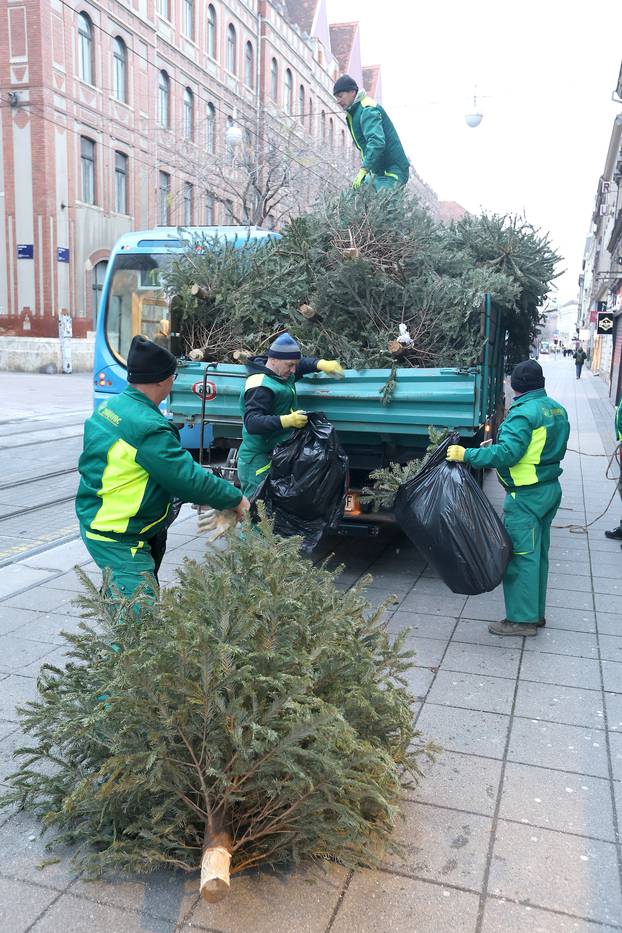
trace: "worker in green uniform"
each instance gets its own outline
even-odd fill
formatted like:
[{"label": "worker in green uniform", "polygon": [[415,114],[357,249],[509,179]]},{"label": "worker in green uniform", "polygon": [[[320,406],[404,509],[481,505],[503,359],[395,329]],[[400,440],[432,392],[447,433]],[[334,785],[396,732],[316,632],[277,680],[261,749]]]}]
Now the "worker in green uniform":
[{"label": "worker in green uniform", "polygon": [[101,404],[85,424],[83,451],[79,461],[80,482],[76,500],[76,511],[83,541],[96,564],[111,571],[111,586],[124,597],[130,597],[140,584],[147,583],[153,597],[157,594],[157,570],[164,551],[162,535],[174,498],[216,508],[235,510],[238,520],[249,507],[248,501],[235,486],[204,471],[182,447],[178,430],[160,411],[159,405],[170,393],[177,369],[176,357],[165,348],[141,336],[132,339],[127,359],[128,385],[122,393]]},{"label": "worker in green uniform", "polygon": [[244,496],[251,496],[265,478],[270,468],[273,449],[292,435],[292,431],[304,427],[308,420],[306,413],[298,409],[295,382],[304,375],[320,371],[330,375],[341,376],[344,370],[338,360],[327,360],[308,357],[302,357],[299,345],[287,332],[277,337],[270,346],[267,357],[255,356],[247,364],[248,375],[240,397],[240,403],[243,420],[242,442],[238,454],[238,476]]},{"label": "worker in green uniform", "polygon": [[[618,491],[622,500],[622,397],[616,409],[615,420],[615,429],[618,445],[618,459],[620,467],[620,474],[618,482]],[[608,538],[622,541],[622,520],[619,525],[614,529],[605,531],[605,536]]]},{"label": "worker in green uniform", "polygon": [[513,553],[503,581],[506,619],[489,624],[489,631],[496,635],[531,636],[536,634],[538,627],[544,626],[551,524],[559,507],[562,493],[559,478],[569,435],[569,423],[565,409],[546,394],[543,372],[537,360],[528,360],[518,364],[512,373],[511,384],[515,398],[499,431],[497,443],[490,446],[470,449],[455,445],[448,447],[447,460],[467,463],[476,468],[496,468],[499,478],[507,493],[504,505],[504,523],[513,544]]},{"label": "worker in green uniform", "polygon": [[346,112],[346,120],[354,142],[361,154],[361,167],[353,183],[353,188],[358,189],[362,184],[371,182],[376,190],[393,187],[406,184],[409,176],[409,162],[395,127],[383,107],[359,88],[355,80],[348,75],[342,75],[334,84],[333,93],[339,106]]}]

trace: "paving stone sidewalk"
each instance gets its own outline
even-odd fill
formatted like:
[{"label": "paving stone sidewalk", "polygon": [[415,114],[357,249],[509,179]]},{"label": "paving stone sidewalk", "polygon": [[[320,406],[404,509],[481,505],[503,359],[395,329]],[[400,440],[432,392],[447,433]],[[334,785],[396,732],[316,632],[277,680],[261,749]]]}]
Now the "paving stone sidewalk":
[{"label": "paving stone sidewalk", "polygon": [[[0,931],[47,933],[185,933],[192,930],[263,933],[528,933],[622,931],[622,857],[619,832],[622,815],[622,554],[619,544],[605,539],[603,531],[619,522],[622,506],[616,497],[608,513],[583,534],[576,528],[603,512],[615,488],[603,475],[613,444],[613,411],[602,382],[587,370],[577,382],[572,361],[544,361],[548,391],[569,409],[572,449],[564,464],[562,507],[553,528],[546,628],[536,638],[501,641],[487,632],[487,621],[504,616],[501,592],[468,598],[451,594],[402,537],[340,542],[337,553],[345,562],[344,587],[370,569],[375,578],[369,596],[378,602],[395,593],[389,624],[393,632],[409,625],[418,660],[409,678],[417,698],[417,726],[445,748],[407,803],[399,834],[407,849],[405,862],[388,862],[382,871],[349,873],[337,866],[237,877],[228,901],[210,908],[199,899],[197,878],[164,872],[142,878],[89,883],[78,877],[65,852],[57,864],[37,869],[46,854],[35,823],[23,814],[0,814]],[[80,542],[73,542],[0,571],[0,782],[13,765],[9,756],[20,740],[14,707],[35,694],[35,679],[41,663],[63,658],[59,631],[79,624],[78,611],[70,603],[79,586],[72,568],[77,562],[97,576]],[[194,516],[186,510],[174,526],[162,574],[170,580],[181,558],[203,554],[204,545],[194,532]],[[486,492],[497,505],[504,498],[492,475],[487,478]]]}]

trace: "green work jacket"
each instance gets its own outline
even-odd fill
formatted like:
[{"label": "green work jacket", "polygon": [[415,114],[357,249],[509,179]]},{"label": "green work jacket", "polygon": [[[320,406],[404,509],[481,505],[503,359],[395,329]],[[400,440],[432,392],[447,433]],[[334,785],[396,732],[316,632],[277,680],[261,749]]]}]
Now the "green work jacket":
[{"label": "green work jacket", "polygon": [[394,125],[382,107],[374,99],[360,93],[346,112],[346,120],[353,139],[362,156],[362,167],[379,176],[393,176],[405,184],[409,174],[409,162]]},{"label": "green work jacket", "polygon": [[238,457],[247,460],[259,454],[269,458],[274,448],[292,435],[292,429],[282,429],[279,417],[297,410],[296,381],[305,374],[317,371],[317,358],[304,357],[299,361],[296,371],[285,379],[278,376],[265,366],[266,361],[265,357],[254,357],[248,365],[249,375],[245,381],[240,398],[240,407],[243,419],[242,442]]},{"label": "green work jacket", "polygon": [[465,462],[477,468],[495,468],[504,487],[510,491],[555,481],[562,472],[561,461],[565,455],[570,429],[566,411],[560,404],[548,397],[544,389],[536,389],[515,398],[500,428],[497,443],[487,447],[467,449],[465,453]]},{"label": "green work jacket", "polygon": [[76,500],[76,514],[88,537],[128,541],[140,538],[149,539],[159,531],[167,517],[173,497],[199,504],[210,505],[218,509],[235,508],[241,500],[241,492],[232,485],[204,471],[181,445],[178,429],[165,418],[158,407],[140,391],[129,385],[122,393],[101,404],[85,424],[83,452],[79,461],[80,482]]}]

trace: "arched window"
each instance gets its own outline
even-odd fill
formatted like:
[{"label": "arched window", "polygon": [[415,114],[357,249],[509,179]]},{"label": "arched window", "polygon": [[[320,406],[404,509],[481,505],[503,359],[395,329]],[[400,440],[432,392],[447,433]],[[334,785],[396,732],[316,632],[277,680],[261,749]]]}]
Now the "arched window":
[{"label": "arched window", "polygon": [[300,121],[304,126],[305,108],[305,90],[303,85],[301,84],[299,88],[298,103],[298,116]]},{"label": "arched window", "polygon": [[127,48],[122,38],[116,37],[113,41],[113,92],[115,99],[121,102],[127,102]]},{"label": "arched window", "polygon": [[193,139],[194,131],[194,98],[192,90],[189,88],[185,88],[183,99],[183,137],[191,141]]},{"label": "arched window", "polygon": [[254,56],[253,47],[250,41],[247,41],[245,48],[245,83],[247,87],[252,88],[254,84]]},{"label": "arched window", "polygon": [[214,105],[209,101],[207,105],[206,124],[206,146],[207,152],[213,154],[215,150],[216,112]]},{"label": "arched window", "polygon": [[170,124],[170,81],[166,71],[161,70],[159,74],[158,116],[158,122],[161,127],[169,128]]},{"label": "arched window", "polygon": [[341,148],[344,152],[345,151],[346,145],[346,136],[345,131],[343,128],[341,131]]},{"label": "arched window", "polygon": [[270,93],[271,99],[276,103],[278,99],[278,64],[276,58],[272,58],[271,62],[270,81]]},{"label": "arched window", "polygon": [[321,142],[326,142],[326,114],[323,110],[321,111],[320,130]]},{"label": "arched window", "polygon": [[233,74],[237,74],[236,47],[236,31],[233,24],[229,24],[227,31],[227,42],[226,65],[227,70]]},{"label": "arched window", "polygon": [[334,122],[332,116],[329,120],[329,143],[331,147],[334,147]]},{"label": "arched window", "polygon": [[207,50],[208,54],[211,58],[216,59],[217,55],[216,28],[216,12],[213,5],[209,4],[208,8],[207,23]]},{"label": "arched window", "polygon": [[309,133],[313,135],[315,130],[314,123],[314,117],[313,102],[311,96],[309,96],[308,109],[308,125]]},{"label": "arched window", "polygon": [[89,17],[86,13],[79,13],[78,18],[79,76],[83,82],[94,85],[93,35],[93,28],[92,23]]},{"label": "arched window", "polygon": [[285,70],[284,79],[284,93],[283,106],[286,113],[291,114],[293,109],[293,103],[292,99],[293,85],[292,73],[289,68]]},{"label": "arched window", "polygon": [[194,41],[194,0],[183,0],[182,5],[182,30],[185,36]]}]

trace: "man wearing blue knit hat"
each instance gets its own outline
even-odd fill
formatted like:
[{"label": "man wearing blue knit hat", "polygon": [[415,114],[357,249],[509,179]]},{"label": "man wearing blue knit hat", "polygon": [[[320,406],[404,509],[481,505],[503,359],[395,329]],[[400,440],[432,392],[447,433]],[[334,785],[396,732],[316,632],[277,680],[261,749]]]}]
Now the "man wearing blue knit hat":
[{"label": "man wearing blue knit hat", "polygon": [[247,368],[249,373],[241,394],[240,402],[243,419],[243,438],[238,454],[238,475],[244,495],[250,497],[262,482],[271,465],[272,451],[277,445],[290,437],[293,430],[302,428],[307,424],[308,418],[304,411],[298,410],[295,382],[306,374],[320,371],[330,375],[341,376],[344,370],[338,360],[326,360],[302,356],[298,343],[287,333],[283,333],[272,342],[267,357],[258,356],[250,358]]}]

